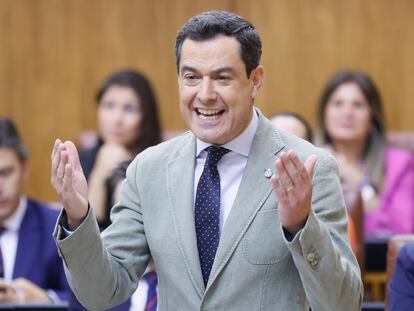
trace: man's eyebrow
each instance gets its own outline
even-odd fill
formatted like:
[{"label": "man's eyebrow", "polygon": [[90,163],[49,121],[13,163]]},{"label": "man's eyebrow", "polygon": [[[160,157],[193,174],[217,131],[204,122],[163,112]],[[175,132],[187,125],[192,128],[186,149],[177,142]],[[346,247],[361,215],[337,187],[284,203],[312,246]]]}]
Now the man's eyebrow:
[{"label": "man's eyebrow", "polygon": [[[213,70],[211,71],[215,74],[219,74],[224,72],[228,72],[233,73],[236,71],[232,66],[226,66],[224,67],[220,67]],[[198,70],[193,67],[187,65],[184,65],[180,68],[180,72],[187,71],[193,72],[197,72]]]},{"label": "man's eyebrow", "polygon": [[180,67],[180,72],[186,71],[195,72],[197,71],[195,68],[187,65],[182,65],[184,66]]},{"label": "man's eyebrow", "polygon": [[213,73],[218,74],[225,72],[235,73],[233,72],[237,71],[231,66],[224,66],[226,67],[221,67],[213,70]]}]

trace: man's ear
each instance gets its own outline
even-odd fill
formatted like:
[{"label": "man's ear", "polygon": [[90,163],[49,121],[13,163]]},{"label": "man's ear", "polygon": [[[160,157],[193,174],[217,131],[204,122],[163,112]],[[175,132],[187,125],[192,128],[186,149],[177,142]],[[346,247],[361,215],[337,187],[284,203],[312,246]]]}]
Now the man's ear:
[{"label": "man's ear", "polygon": [[250,77],[252,83],[251,98],[253,99],[258,95],[259,91],[260,90],[264,80],[264,67],[261,65],[259,65],[251,72]]}]

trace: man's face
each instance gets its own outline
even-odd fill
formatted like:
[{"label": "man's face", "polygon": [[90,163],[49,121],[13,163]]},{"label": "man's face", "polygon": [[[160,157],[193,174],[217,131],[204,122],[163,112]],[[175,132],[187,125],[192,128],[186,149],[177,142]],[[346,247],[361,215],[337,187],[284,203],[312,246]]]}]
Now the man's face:
[{"label": "man's face", "polygon": [[247,127],[252,117],[252,110],[254,99],[260,88],[263,78],[263,68],[259,66],[251,72],[250,78],[246,74],[246,68],[240,56],[240,44],[235,38],[219,35],[211,39],[199,42],[187,39],[183,42],[180,61],[178,78],[180,98],[180,108],[182,116],[189,127],[198,138],[205,142],[218,145],[226,144],[244,131]]},{"label": "man's face", "polygon": [[9,217],[10,217],[17,208],[19,203],[20,196],[22,192],[23,183],[27,174],[27,166],[26,162],[21,162],[14,150],[7,148],[0,148],[0,224],[4,222]]}]

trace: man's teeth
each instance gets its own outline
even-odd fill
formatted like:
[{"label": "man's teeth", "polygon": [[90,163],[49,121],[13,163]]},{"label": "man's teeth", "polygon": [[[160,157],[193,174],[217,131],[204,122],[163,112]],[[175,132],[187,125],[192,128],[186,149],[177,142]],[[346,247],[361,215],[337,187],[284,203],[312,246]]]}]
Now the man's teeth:
[{"label": "man's teeth", "polygon": [[216,110],[212,110],[202,109],[199,108],[197,109],[199,113],[205,115],[210,116],[214,115],[219,114],[221,110],[217,109]]}]

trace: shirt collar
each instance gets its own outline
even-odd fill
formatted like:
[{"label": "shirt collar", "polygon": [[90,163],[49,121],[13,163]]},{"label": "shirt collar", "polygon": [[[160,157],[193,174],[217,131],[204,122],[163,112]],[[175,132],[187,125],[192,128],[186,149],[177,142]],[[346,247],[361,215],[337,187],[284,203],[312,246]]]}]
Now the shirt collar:
[{"label": "shirt collar", "polygon": [[3,225],[7,230],[15,232],[18,232],[24,217],[26,209],[27,209],[27,199],[25,196],[21,196],[18,207],[17,208],[11,216],[4,221]]},{"label": "shirt collar", "polygon": [[[258,116],[256,110],[253,108],[252,118],[247,128],[238,136],[232,140],[221,146],[242,155],[248,158],[252,144],[258,125]],[[201,140],[197,138],[197,151],[196,156],[199,157],[201,152],[206,148],[212,145]]]}]

